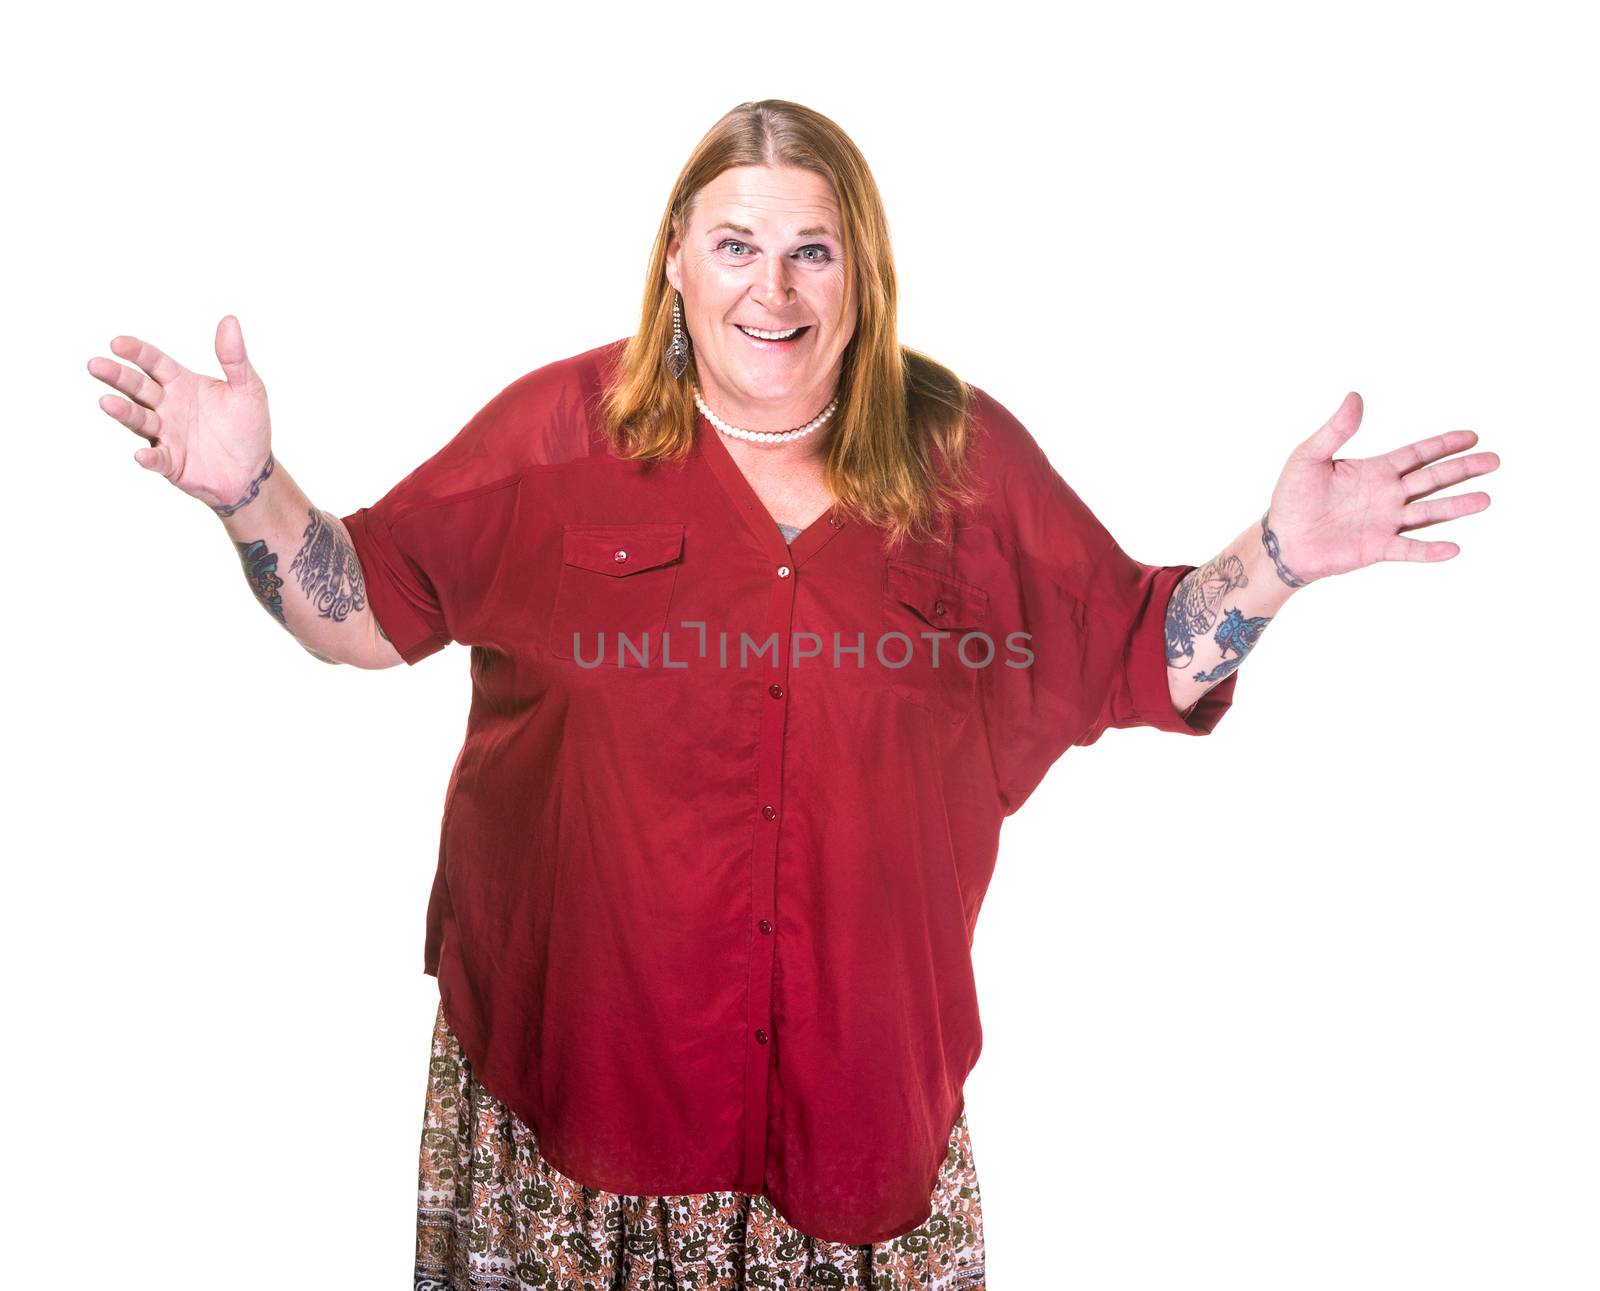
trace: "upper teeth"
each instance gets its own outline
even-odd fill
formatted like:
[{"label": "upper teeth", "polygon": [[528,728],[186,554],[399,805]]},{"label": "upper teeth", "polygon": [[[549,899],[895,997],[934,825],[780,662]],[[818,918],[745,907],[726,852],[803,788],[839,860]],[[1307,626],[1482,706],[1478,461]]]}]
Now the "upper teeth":
[{"label": "upper teeth", "polygon": [[786,331],[776,332],[764,331],[742,325],[738,325],[743,332],[758,338],[772,340],[785,339],[796,334],[802,328],[796,327]]}]

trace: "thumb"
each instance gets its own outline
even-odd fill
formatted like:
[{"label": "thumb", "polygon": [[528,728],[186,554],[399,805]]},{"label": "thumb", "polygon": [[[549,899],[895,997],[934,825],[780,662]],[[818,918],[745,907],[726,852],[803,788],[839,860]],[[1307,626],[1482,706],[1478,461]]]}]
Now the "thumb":
[{"label": "thumb", "polygon": [[1293,456],[1302,460],[1330,461],[1335,452],[1350,439],[1359,427],[1364,407],[1360,394],[1351,390],[1325,424],[1296,448]]},{"label": "thumb", "polygon": [[256,384],[259,379],[247,356],[239,322],[232,314],[226,316],[219,322],[215,339],[215,351],[230,386],[240,388]]},{"label": "thumb", "polygon": [[167,448],[158,444],[144,446],[135,452],[134,459],[140,466],[165,476],[170,476],[171,459]]}]

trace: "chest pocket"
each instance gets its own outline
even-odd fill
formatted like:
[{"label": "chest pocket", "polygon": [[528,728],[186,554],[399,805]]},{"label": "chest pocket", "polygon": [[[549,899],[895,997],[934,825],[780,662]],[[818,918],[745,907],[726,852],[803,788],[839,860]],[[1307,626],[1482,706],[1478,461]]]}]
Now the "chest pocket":
[{"label": "chest pocket", "polygon": [[659,663],[675,583],[682,558],[683,523],[648,523],[572,524],[563,525],[561,568],[548,640],[549,653],[557,659],[579,659],[585,665],[640,667]]},{"label": "chest pocket", "polygon": [[986,635],[989,613],[988,594],[982,589],[956,577],[891,557],[886,560],[879,651],[892,691],[900,698],[928,710],[954,725],[966,720],[976,701],[979,668],[995,664]]}]

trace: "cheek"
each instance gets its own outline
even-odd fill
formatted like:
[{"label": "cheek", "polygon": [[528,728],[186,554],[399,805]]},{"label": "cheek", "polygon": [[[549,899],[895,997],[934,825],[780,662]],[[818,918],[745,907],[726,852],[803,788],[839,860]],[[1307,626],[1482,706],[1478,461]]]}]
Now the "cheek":
[{"label": "cheek", "polygon": [[739,284],[724,271],[708,267],[698,271],[691,281],[694,303],[689,307],[686,293],[686,308],[691,308],[698,317],[713,319],[719,317],[734,305],[741,294]]},{"label": "cheek", "polygon": [[822,303],[819,314],[825,321],[825,326],[831,334],[830,343],[833,347],[841,349],[848,343],[856,328],[857,314],[855,307],[835,293]]},{"label": "cheek", "polygon": [[[825,302],[826,316],[831,326],[836,326],[846,331],[853,329],[856,315],[856,309],[850,293],[849,284],[841,276],[839,280],[828,282]],[[844,319],[841,324],[836,320]]]}]

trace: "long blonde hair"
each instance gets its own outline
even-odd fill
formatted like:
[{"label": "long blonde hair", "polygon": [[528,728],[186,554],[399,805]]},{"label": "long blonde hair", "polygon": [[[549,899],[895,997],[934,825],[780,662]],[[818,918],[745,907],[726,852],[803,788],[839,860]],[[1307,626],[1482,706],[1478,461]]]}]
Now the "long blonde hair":
[{"label": "long blonde hair", "polygon": [[696,417],[689,372],[674,382],[662,359],[671,338],[674,292],[666,276],[667,251],[673,234],[687,237],[686,217],[700,191],[727,168],[744,165],[793,166],[810,170],[830,181],[841,211],[844,261],[853,270],[858,312],[855,330],[842,355],[838,410],[834,415],[824,475],[839,511],[889,531],[891,545],[907,539],[942,542],[955,509],[975,499],[967,462],[972,391],[953,371],[897,340],[897,284],[886,216],[877,185],[860,150],[834,121],[808,108],[782,99],[741,103],[720,119],[697,145],[674,183],[649,261],[639,327],[627,343],[601,403],[614,453],[630,460],[682,459],[692,446]]}]

